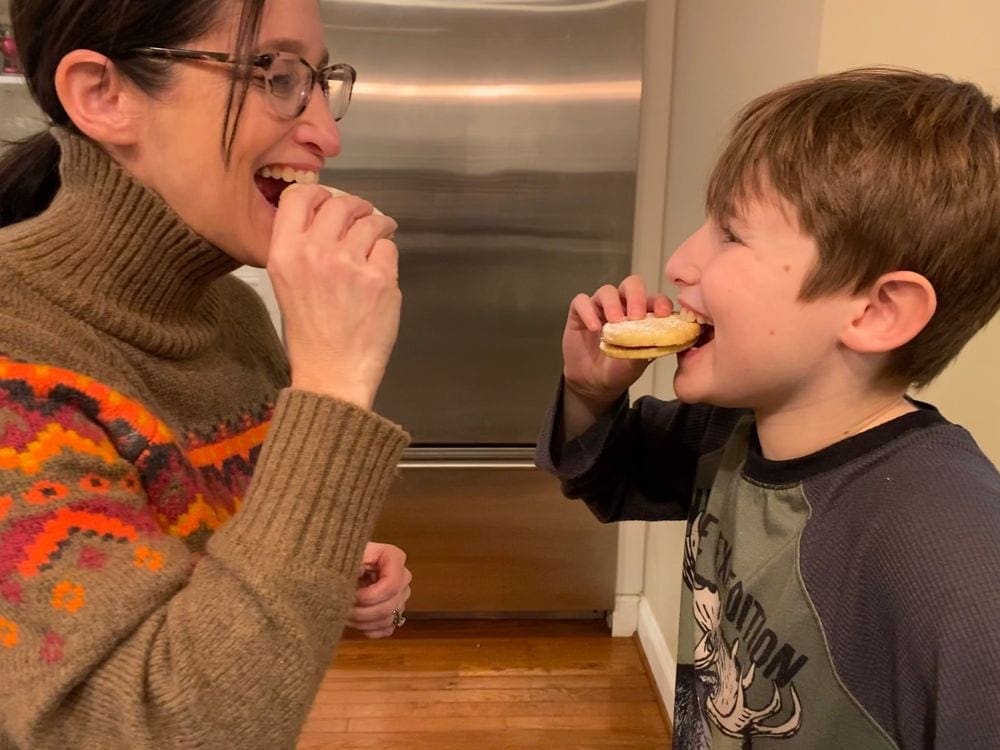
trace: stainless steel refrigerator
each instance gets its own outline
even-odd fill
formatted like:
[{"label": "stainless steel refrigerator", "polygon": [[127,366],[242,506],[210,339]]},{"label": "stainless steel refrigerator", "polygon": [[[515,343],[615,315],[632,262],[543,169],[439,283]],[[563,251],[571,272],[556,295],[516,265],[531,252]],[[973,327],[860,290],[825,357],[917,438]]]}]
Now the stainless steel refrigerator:
[{"label": "stainless steel refrigerator", "polygon": [[569,302],[575,294],[628,275],[631,259],[645,8],[644,0],[328,0],[321,6],[332,60],[349,62],[359,70],[351,112],[342,122],[343,154],[329,163],[322,179],[372,200],[399,221],[400,281],[404,296],[401,331],[376,407],[411,430],[414,441],[378,530],[379,535],[406,548],[416,577],[411,608],[430,612],[577,613],[597,615],[614,605],[616,530],[599,525],[580,504],[562,499],[553,480],[532,467],[531,456],[543,413],[552,399],[561,367],[560,341]]}]

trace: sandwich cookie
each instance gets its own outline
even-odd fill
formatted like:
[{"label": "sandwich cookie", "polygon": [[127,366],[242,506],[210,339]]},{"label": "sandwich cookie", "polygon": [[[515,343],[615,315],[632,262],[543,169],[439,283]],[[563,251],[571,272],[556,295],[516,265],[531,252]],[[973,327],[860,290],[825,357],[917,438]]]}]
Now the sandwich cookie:
[{"label": "sandwich cookie", "polygon": [[615,323],[605,323],[602,329],[602,337],[599,345],[601,352],[610,357],[624,359],[651,359],[685,350],[693,346],[701,333],[701,326],[696,322],[684,320],[676,313],[665,317],[656,317],[650,312],[644,320],[626,320]]},{"label": "sandwich cookie", "polygon": [[[325,185],[319,185],[329,191],[332,195],[336,196],[353,195],[347,192],[333,187]],[[378,208],[373,206],[373,211],[375,215],[385,215]]]},{"label": "sandwich cookie", "polygon": [[[319,185],[335,196],[352,195],[345,191],[326,185]],[[383,212],[373,205],[373,214],[376,215],[384,216]],[[394,241],[395,237],[394,233],[385,238]]]}]

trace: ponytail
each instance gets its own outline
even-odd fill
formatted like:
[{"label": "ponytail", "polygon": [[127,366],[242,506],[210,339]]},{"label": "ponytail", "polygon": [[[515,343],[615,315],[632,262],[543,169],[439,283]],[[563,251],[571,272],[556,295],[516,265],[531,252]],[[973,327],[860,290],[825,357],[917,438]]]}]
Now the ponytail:
[{"label": "ponytail", "polygon": [[39,214],[49,206],[60,186],[59,164],[60,160],[60,147],[54,137],[47,129],[20,141],[10,142],[0,152],[0,228],[28,219]]}]

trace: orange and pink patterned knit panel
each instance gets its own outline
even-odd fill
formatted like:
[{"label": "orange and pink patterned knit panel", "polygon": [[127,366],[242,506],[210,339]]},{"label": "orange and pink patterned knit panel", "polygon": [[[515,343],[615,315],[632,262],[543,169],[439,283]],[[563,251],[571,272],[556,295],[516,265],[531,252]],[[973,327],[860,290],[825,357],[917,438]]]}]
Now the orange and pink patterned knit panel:
[{"label": "orange and pink patterned knit panel", "polygon": [[[72,546],[76,568],[100,568],[105,557],[104,544],[131,545],[136,568],[155,570],[163,564],[162,554],[144,543],[165,534],[182,539],[195,552],[201,550],[211,533],[239,510],[273,412],[273,404],[262,405],[257,412],[244,414],[204,435],[191,432],[178,436],[142,404],[84,375],[63,369],[0,359],[0,598],[15,606],[32,578],[49,569]],[[71,611],[83,604],[82,590],[70,581],[51,590],[53,606]],[[14,637],[0,621],[0,648]],[[82,546],[69,544],[79,535],[93,543]]]}]

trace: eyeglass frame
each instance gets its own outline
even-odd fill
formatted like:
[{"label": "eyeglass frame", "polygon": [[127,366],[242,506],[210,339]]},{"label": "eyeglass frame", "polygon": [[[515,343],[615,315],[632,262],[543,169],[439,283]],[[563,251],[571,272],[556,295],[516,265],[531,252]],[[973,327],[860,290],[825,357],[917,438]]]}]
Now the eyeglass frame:
[{"label": "eyeglass frame", "polygon": [[201,60],[240,66],[247,65],[264,69],[269,95],[278,99],[273,93],[270,79],[267,74],[277,55],[281,55],[293,58],[303,64],[310,70],[312,78],[310,85],[305,88],[295,114],[289,115],[280,112],[276,113],[288,119],[295,119],[303,113],[311,100],[312,93],[317,83],[329,101],[329,83],[331,71],[346,72],[349,80],[344,81],[348,87],[343,114],[333,116],[338,123],[347,113],[357,75],[355,68],[348,63],[336,63],[317,69],[310,63],[299,55],[284,51],[267,52],[254,55],[248,60],[242,60],[229,53],[186,49],[149,46],[131,49],[128,54],[155,58]]}]

